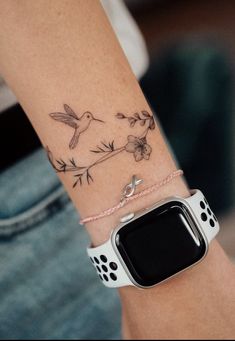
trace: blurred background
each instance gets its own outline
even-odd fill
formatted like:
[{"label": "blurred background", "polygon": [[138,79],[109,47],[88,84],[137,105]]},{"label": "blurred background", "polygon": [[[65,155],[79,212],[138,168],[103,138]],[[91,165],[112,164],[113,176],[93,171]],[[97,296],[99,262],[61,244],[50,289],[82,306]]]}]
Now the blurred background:
[{"label": "blurred background", "polygon": [[[0,77],[0,144],[1,148],[0,167],[0,270],[1,274],[0,289],[0,338],[23,339],[60,339],[74,339],[79,337],[86,339],[111,339],[117,337],[120,331],[118,319],[120,315],[117,297],[113,291],[108,293],[97,281],[85,255],[85,250],[88,240],[82,228],[78,229],[77,215],[41,149],[41,145],[28,120],[11,91]],[[218,239],[230,257],[235,261],[235,128],[234,101],[235,85],[234,81],[235,29],[235,1],[231,0],[216,1],[210,0],[126,0],[125,2],[141,31],[145,40],[149,55],[149,68],[140,80],[140,84],[163,129],[165,135],[182,169],[191,188],[200,188],[204,192],[220,221],[221,229]],[[92,321],[86,328],[79,314],[80,310],[87,319]],[[85,284],[89,283],[89,290],[84,291]],[[91,300],[85,295],[94,295]],[[110,3],[117,0],[103,0]],[[84,296],[89,304],[83,302]],[[116,316],[111,321],[109,316]]]}]

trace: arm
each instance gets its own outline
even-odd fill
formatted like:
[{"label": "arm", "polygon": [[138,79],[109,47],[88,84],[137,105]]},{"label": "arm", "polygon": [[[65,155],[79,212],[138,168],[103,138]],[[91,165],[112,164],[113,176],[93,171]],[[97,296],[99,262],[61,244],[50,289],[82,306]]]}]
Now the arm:
[{"label": "arm", "polygon": [[[49,147],[51,160],[76,207],[82,217],[99,212],[119,201],[121,190],[134,173],[145,179],[145,186],[150,185],[160,180],[175,169],[174,162],[161,135],[159,128],[149,129],[152,113],[127,62],[98,1],[92,0],[78,1],[5,1],[1,0],[0,5],[0,72],[14,91],[42,141],[43,145]],[[119,291],[123,307],[123,329],[125,338],[194,338],[201,337],[229,338],[235,335],[233,323],[235,315],[235,282],[234,269],[218,244],[214,242],[207,258],[201,264],[170,281],[155,288],[144,291],[133,288],[124,288]],[[94,245],[98,245],[106,241],[112,228],[116,225],[120,216],[132,209],[139,209],[170,195],[189,196],[188,187],[180,177],[158,191],[133,203],[113,215],[99,221],[87,224],[86,228]],[[127,151],[128,135],[138,137],[146,134],[147,151],[145,155]],[[141,120],[144,118],[142,111],[147,112],[146,121],[143,126],[139,119],[133,122],[134,113],[139,113]],[[82,115],[88,111],[95,118],[105,122],[98,122]],[[103,142],[112,150],[106,150]],[[72,109],[62,106],[66,103]]]}]

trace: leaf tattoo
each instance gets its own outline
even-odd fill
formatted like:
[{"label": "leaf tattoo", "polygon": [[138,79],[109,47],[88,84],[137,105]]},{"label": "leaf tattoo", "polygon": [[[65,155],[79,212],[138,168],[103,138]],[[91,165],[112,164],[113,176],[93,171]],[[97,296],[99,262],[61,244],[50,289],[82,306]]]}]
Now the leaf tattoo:
[{"label": "leaf tattoo", "polygon": [[144,110],[139,113],[137,112],[130,116],[127,116],[120,112],[116,114],[116,117],[119,119],[127,119],[130,125],[130,127],[134,127],[137,122],[142,126],[148,125],[148,128],[151,130],[155,129],[155,124],[153,116],[148,113],[148,112]]},{"label": "leaf tattoo", "polygon": [[90,150],[91,152],[96,153],[106,153],[111,151],[111,152],[115,150],[114,145],[114,140],[111,140],[113,141],[108,143],[102,142],[101,141],[101,146],[97,146],[97,149],[95,150]]}]

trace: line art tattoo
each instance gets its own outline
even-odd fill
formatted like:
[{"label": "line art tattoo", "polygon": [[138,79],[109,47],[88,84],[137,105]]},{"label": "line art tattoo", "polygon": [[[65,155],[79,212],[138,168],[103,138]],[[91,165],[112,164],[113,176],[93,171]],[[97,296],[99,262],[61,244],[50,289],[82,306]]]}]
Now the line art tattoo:
[{"label": "line art tattoo", "polygon": [[56,112],[48,114],[54,119],[54,120],[59,121],[70,126],[70,127],[74,128],[74,133],[72,138],[69,144],[69,149],[74,149],[77,145],[79,141],[80,134],[84,132],[89,128],[91,121],[98,121],[104,123],[102,120],[95,118],[91,112],[87,111],[82,114],[80,118],[77,115],[71,108],[69,105],[65,104],[64,103],[64,107],[65,113],[60,112]]},{"label": "line art tattoo", "polygon": [[74,181],[73,188],[78,185],[82,185],[85,181],[89,184],[94,181],[93,177],[91,174],[91,169],[98,165],[119,154],[125,151],[129,153],[132,153],[135,161],[138,162],[142,160],[149,160],[152,151],[152,147],[147,143],[147,136],[149,132],[155,129],[155,124],[153,116],[146,111],[141,111],[140,113],[136,113],[131,116],[127,116],[122,113],[118,113],[115,115],[117,119],[127,119],[132,129],[137,122],[145,128],[143,132],[140,136],[128,135],[126,144],[122,146],[117,148],[114,144],[114,140],[108,143],[101,141],[100,145],[97,145],[95,149],[89,151],[96,154],[103,155],[98,158],[92,163],[87,166],[82,166],[77,164],[73,157],[67,163],[62,159],[55,159],[52,153],[48,147],[46,149],[49,161],[57,173],[66,173],[70,172],[73,173]]}]

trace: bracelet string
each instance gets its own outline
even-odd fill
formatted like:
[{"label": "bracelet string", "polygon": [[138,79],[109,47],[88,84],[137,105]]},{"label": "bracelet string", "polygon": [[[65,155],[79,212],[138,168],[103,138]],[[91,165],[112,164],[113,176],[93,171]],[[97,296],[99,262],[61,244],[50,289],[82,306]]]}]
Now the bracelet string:
[{"label": "bracelet string", "polygon": [[[147,195],[153,192],[158,190],[161,187],[172,181],[175,178],[179,176],[183,175],[183,171],[179,169],[174,171],[168,175],[168,176],[157,183],[154,184],[133,195],[122,198],[119,203],[114,206],[104,210],[97,214],[86,217],[80,220],[80,224],[83,225],[90,222],[109,216],[113,214],[120,209],[125,206],[130,202],[139,198]],[[140,183],[140,180],[136,180],[139,181]]]}]

